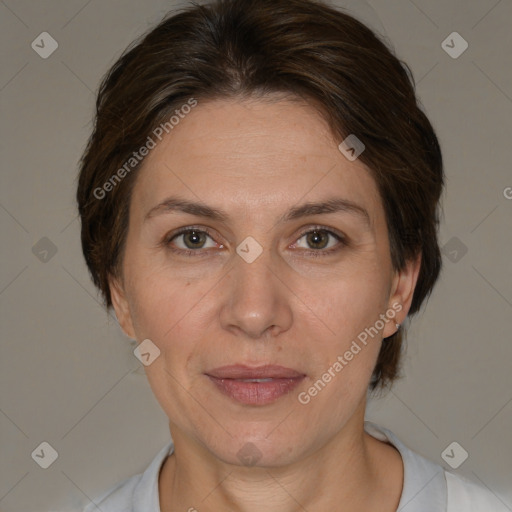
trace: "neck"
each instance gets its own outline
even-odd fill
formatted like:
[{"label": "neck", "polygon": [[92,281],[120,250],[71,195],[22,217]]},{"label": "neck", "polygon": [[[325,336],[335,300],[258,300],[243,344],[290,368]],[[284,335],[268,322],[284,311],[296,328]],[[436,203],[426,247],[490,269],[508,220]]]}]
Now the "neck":
[{"label": "neck", "polygon": [[173,425],[171,429],[176,450],[164,463],[159,479],[161,510],[167,512],[195,510],[202,512],[224,510],[247,512],[259,512],[263,510],[270,512],[290,512],[300,510],[311,512],[334,510],[366,512],[376,510],[383,512],[393,512],[397,509],[401,493],[403,478],[402,460],[396,449],[369,436],[363,430],[364,408],[361,413],[353,416],[348,424],[327,443],[312,453],[289,465],[276,467],[246,467],[224,463],[191,439]]}]

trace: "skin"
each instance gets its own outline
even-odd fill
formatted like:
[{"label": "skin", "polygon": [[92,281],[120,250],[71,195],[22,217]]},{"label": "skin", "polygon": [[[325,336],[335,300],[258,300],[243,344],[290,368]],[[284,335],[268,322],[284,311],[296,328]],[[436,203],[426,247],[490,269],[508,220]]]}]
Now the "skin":
[{"label": "skin", "polygon": [[[384,209],[373,178],[361,162],[346,159],[323,119],[307,104],[276,97],[273,101],[225,99],[199,103],[149,154],[134,186],[121,280],[111,279],[112,300],[123,332],[140,342],[148,337],[162,352],[145,370],[152,389],[167,416],[176,451],[165,460],[158,480],[161,511],[309,511],[342,510],[347,511],[396,511],[403,486],[403,464],[397,449],[364,433],[363,426],[367,389],[382,342],[407,315],[418,276],[420,257],[399,273],[392,269]],[[204,372],[229,364],[279,364],[307,374],[299,387],[270,405],[243,405],[220,393]],[[349,347],[358,334],[375,323],[395,303],[403,308],[306,406],[298,401],[298,394],[310,388]],[[361,217],[347,212],[323,213],[280,223],[279,218],[291,207],[311,201],[321,201],[334,196],[353,201],[367,210],[371,222],[367,226]],[[144,221],[145,214],[171,194],[221,209],[230,217],[224,222],[171,210]],[[235,252],[238,245],[250,235],[264,250],[250,265]],[[249,442],[257,447],[260,459],[252,466],[245,466],[236,453]],[[191,226],[212,231],[199,240],[189,234],[171,238],[176,229]],[[347,246],[324,232],[319,240],[303,234],[319,226],[346,237]],[[339,247],[339,251],[315,258],[312,254]],[[177,254],[170,249],[195,251],[203,256]]]}]

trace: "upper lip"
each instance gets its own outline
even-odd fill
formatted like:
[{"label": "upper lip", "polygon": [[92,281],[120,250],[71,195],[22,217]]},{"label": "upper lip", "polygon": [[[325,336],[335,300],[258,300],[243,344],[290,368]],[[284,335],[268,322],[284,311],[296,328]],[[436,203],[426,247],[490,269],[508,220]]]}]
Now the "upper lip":
[{"label": "upper lip", "polygon": [[284,378],[296,378],[305,376],[306,375],[290,368],[276,365],[265,365],[254,367],[243,365],[229,365],[216,368],[210,371],[206,372],[206,375],[221,379],[245,379]]}]

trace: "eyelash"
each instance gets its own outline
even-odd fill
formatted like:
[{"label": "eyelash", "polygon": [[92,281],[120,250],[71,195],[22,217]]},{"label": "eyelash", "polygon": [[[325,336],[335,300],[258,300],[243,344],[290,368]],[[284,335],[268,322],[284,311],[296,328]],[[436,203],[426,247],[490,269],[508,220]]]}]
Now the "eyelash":
[{"label": "eyelash", "polygon": [[[193,250],[176,249],[171,247],[171,243],[174,239],[183,234],[189,233],[193,231],[206,234],[213,239],[212,232],[207,228],[201,228],[194,226],[187,226],[166,236],[160,245],[170,249],[173,252],[184,255],[198,257],[206,256],[205,251],[201,251],[201,249]],[[334,248],[331,248],[327,250],[317,249],[319,250],[303,250],[309,255],[313,257],[321,257],[328,256],[337,252],[348,245],[346,237],[324,226],[317,225],[301,233],[297,239],[299,240],[306,235],[313,232],[318,231],[324,232],[334,237],[340,244]]]}]

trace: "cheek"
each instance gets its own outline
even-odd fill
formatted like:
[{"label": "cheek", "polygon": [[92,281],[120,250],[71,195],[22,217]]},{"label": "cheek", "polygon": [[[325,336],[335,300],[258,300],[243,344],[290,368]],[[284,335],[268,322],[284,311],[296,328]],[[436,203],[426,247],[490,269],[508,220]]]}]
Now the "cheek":
[{"label": "cheek", "polygon": [[149,274],[142,272],[135,272],[130,275],[130,282],[128,290],[131,317],[134,329],[138,340],[149,338],[157,345],[161,346],[161,341],[165,334],[180,317],[180,309],[184,303],[179,298],[180,292],[174,287],[168,285],[165,280],[156,278],[156,274]]},{"label": "cheek", "polygon": [[[382,326],[378,318],[387,310],[387,283],[381,270],[375,264],[362,267],[355,267],[344,276],[332,280],[329,285],[323,287],[323,293],[319,293],[319,289],[314,293],[310,290],[306,303],[312,305],[315,315],[308,313],[305,330],[312,325],[320,325],[319,333],[325,333],[318,336],[316,350],[322,356],[314,355],[311,359],[315,361],[315,375],[310,384],[320,381],[317,387],[322,387],[325,382],[329,389],[318,402],[319,407],[322,402],[327,408],[329,403],[339,403],[340,407],[334,406],[338,414],[344,414],[345,407],[356,402],[364,395],[375,365],[381,345]],[[321,317],[328,328],[316,320],[315,316]]]},{"label": "cheek", "polygon": [[361,261],[339,269],[339,272],[332,272],[328,279],[315,282],[308,279],[296,283],[297,294],[309,309],[308,317],[316,324],[322,326],[322,330],[344,340],[357,336],[361,331],[375,323],[381,313],[385,312],[387,305],[389,286],[385,273],[377,264],[369,262],[365,264]]},{"label": "cheek", "polygon": [[191,358],[193,353],[198,350],[201,340],[205,338],[205,332],[208,328],[208,314],[204,307],[212,307],[212,301],[215,301],[215,290],[211,290],[206,298],[205,293],[212,287],[201,284],[195,284],[183,276],[175,277],[168,272],[141,272],[133,276],[130,293],[132,320],[137,339],[142,340],[148,338],[159,348],[172,366],[176,368],[178,360],[183,367],[183,360]]},{"label": "cheek", "polygon": [[323,306],[329,330],[323,329],[326,334],[318,337],[317,354],[310,356],[315,362],[314,375],[308,384],[307,393],[322,395],[316,402],[318,408],[331,409],[333,425],[344,419],[348,411],[352,410],[365,394],[374,369],[381,345],[381,329],[374,330],[380,314],[385,312],[385,288],[374,281],[371,287],[367,281],[354,280],[350,282],[341,282],[331,288],[318,303]]}]

